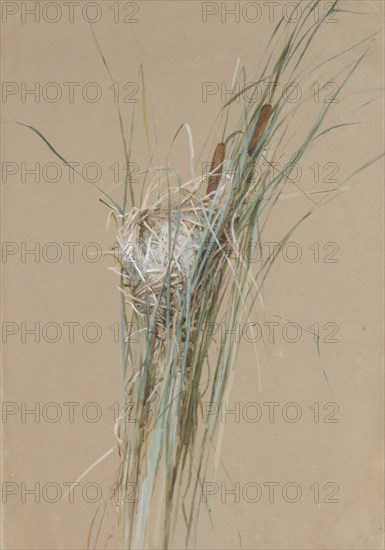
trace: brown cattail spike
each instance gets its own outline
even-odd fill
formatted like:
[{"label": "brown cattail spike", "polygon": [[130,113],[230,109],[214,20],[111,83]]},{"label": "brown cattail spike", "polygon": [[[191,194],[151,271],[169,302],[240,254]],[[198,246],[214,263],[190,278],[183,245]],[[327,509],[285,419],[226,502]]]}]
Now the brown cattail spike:
[{"label": "brown cattail spike", "polygon": [[271,115],[272,109],[272,105],[270,104],[263,105],[259,114],[259,117],[257,122],[249,145],[248,152],[249,156],[253,155],[264,134],[268,124]]},{"label": "brown cattail spike", "polygon": [[216,147],[213,157],[210,170],[211,174],[208,179],[207,192],[208,194],[216,190],[218,186],[222,176],[223,167],[223,163],[225,159],[226,149],[226,145],[221,141]]}]

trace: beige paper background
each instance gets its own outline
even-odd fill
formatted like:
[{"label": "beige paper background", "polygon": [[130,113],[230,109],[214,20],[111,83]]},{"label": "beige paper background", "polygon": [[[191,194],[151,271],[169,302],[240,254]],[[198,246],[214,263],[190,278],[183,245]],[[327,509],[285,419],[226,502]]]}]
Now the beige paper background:
[{"label": "beige paper background", "polygon": [[[265,309],[257,309],[251,321],[295,320],[304,327],[331,322],[339,324],[338,344],[321,344],[321,356],[308,332],[295,345],[278,336],[275,344],[258,344],[263,389],[258,388],[257,366],[251,344],[242,341],[230,404],[260,403],[264,416],[256,423],[226,417],[222,459],[233,481],[242,485],[251,482],[298,482],[304,491],[299,503],[286,503],[280,494],[269,504],[265,490],[260,503],[222,501],[219,494],[209,498],[213,527],[203,509],[198,537],[198,548],[329,549],[375,549],[383,547],[382,479],[383,457],[382,311],[383,177],[380,161],[353,179],[351,188],[309,218],[290,239],[300,245],[304,255],[297,264],[280,260],[272,270],[264,292]],[[116,276],[106,268],[112,265],[109,258],[87,263],[77,251],[73,264],[65,257],[56,263],[23,261],[19,252],[3,263],[2,323],[69,322],[97,322],[103,330],[100,341],[91,345],[78,337],[70,344],[64,335],[57,343],[22,341],[18,332],[3,347],[3,398],[5,402],[40,404],[74,402],[99,404],[104,414],[99,422],[89,423],[78,412],[72,424],[66,417],[56,423],[23,421],[19,412],[3,423],[3,482],[22,484],[72,482],[114,444],[112,403],[119,401],[119,345],[113,342],[112,325],[120,319]],[[150,124],[156,123],[160,163],[164,163],[172,138],[182,122],[190,123],[197,151],[203,146],[222,104],[218,93],[202,103],[201,82],[231,82],[238,54],[251,75],[273,28],[266,15],[256,24],[213,16],[205,25],[201,19],[202,2],[139,1],[138,24],[113,23],[110,2],[103,2],[103,17],[94,27],[116,82],[135,82],[141,63],[144,67]],[[3,161],[43,165],[58,161],[36,136],[9,121],[17,120],[38,127],[67,159],[84,164],[95,160],[104,168],[100,185],[107,190],[113,184],[111,164],[124,164],[116,112],[106,72],[95,49],[87,23],[77,16],[73,24],[63,19],[54,24],[23,22],[15,15],[2,25],[2,64],[3,82],[98,82],[103,90],[102,100],[92,105],[77,95],[75,102],[22,101],[19,93],[2,103]],[[66,169],[58,183],[22,181],[19,173],[2,182],[2,241],[33,243],[98,242],[107,251],[113,243],[113,229],[106,231],[107,210],[98,200],[100,194],[77,178],[69,184]],[[354,109],[382,93],[383,39],[380,33],[359,72],[352,79],[343,104],[332,112],[332,122],[363,121],[358,125],[331,136],[301,164],[304,173],[300,184],[308,190],[322,189],[322,183],[314,183],[309,165],[337,162],[340,180],[383,150],[383,112],[380,99],[353,113]],[[3,505],[3,547],[9,549],[85,549],[88,527],[98,506],[75,496],[75,502],[22,502],[20,492]],[[347,2],[342,7],[362,11],[364,15],[337,14],[338,23],[326,25],[314,47],[314,57],[326,49],[331,56],[379,29],[384,21],[382,1]],[[280,201],[265,240],[277,240],[308,204],[305,197]],[[106,495],[115,475],[116,457],[112,454],[81,481],[98,483]],[[330,481],[339,484],[338,503],[315,503],[308,487],[317,481],[321,487]],[[339,244],[338,263],[314,262],[309,246],[316,242]],[[139,110],[135,162],[144,167],[149,156]],[[182,135],[170,158],[182,172],[188,168],[187,136]],[[282,406],[295,401],[302,409],[302,418],[295,424],[282,419]],[[339,405],[338,423],[322,423],[324,403],[333,402]],[[274,422],[268,422],[266,402],[279,402]],[[320,403],[321,423],[313,422],[309,405]],[[223,468],[219,468],[217,483],[230,483]],[[121,103],[122,113],[128,122],[132,105]],[[178,534],[174,548],[182,548],[183,540]],[[150,534],[151,549],[161,544]],[[323,368],[327,374],[333,392],[324,379]]]}]

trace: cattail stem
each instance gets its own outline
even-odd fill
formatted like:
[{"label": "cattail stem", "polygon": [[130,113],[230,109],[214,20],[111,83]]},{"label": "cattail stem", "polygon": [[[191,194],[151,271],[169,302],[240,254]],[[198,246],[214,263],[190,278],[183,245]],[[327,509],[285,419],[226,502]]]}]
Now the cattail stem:
[{"label": "cattail stem", "polygon": [[218,186],[222,176],[223,167],[223,163],[225,158],[226,150],[226,145],[221,141],[216,147],[213,157],[210,170],[211,174],[208,179],[207,192],[208,194],[216,190]]},{"label": "cattail stem", "polygon": [[272,109],[272,105],[270,104],[263,105],[259,114],[258,120],[255,127],[248,149],[249,156],[253,155],[264,134],[268,124],[271,115]]}]

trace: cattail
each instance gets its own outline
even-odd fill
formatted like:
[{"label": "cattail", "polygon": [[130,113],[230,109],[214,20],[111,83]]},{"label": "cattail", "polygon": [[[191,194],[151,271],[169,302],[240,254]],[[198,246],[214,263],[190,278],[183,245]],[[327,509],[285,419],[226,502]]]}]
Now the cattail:
[{"label": "cattail", "polygon": [[208,180],[207,191],[208,194],[216,190],[218,186],[222,176],[223,167],[223,163],[225,158],[226,150],[226,145],[221,141],[216,147],[213,157],[210,170],[211,174]]},{"label": "cattail", "polygon": [[262,106],[262,107],[249,145],[248,152],[249,156],[253,155],[264,134],[268,124],[271,115],[272,109],[272,104],[266,104]]}]

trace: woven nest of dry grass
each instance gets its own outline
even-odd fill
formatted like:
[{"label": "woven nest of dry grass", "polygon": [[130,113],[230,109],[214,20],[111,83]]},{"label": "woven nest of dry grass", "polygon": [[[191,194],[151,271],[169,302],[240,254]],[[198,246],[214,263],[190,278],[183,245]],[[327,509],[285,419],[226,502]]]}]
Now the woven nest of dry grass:
[{"label": "woven nest of dry grass", "polygon": [[[119,248],[119,256],[123,269],[123,279],[127,300],[139,315],[150,313],[157,307],[157,321],[162,324],[165,320],[168,303],[174,313],[180,309],[185,293],[186,285],[196,267],[198,253],[201,248],[210,215],[210,200],[200,194],[196,183],[190,183],[180,188],[172,189],[163,197],[153,205],[142,208],[133,208],[127,215],[124,223],[117,235],[117,241]],[[165,288],[165,281],[167,281],[167,292]]]}]

